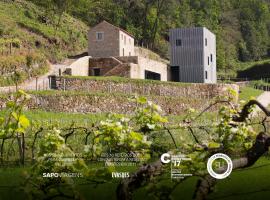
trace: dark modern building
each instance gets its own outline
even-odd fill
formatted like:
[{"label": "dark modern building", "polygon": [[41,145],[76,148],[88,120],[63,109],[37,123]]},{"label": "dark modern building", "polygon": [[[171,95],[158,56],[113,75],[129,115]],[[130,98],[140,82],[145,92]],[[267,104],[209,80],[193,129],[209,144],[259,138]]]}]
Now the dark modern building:
[{"label": "dark modern building", "polygon": [[217,83],[216,70],[216,38],[214,34],[204,27],[195,27],[193,28],[179,28],[170,30],[170,63],[171,79],[172,81],[181,82],[208,83]]}]

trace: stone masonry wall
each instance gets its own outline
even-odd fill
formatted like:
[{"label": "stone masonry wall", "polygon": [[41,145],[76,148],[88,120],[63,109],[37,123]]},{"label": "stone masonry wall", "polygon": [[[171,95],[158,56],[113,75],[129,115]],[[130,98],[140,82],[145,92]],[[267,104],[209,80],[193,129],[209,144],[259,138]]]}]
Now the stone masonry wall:
[{"label": "stone masonry wall", "polygon": [[[127,95],[113,95],[109,96],[105,95],[78,95],[61,95],[51,96],[37,95],[33,96],[32,100],[29,105],[28,105],[30,109],[42,109],[48,111],[58,112],[79,113],[110,113],[131,114],[135,111],[136,104],[128,99],[133,96]],[[201,110],[210,102],[207,100],[198,99],[176,98],[159,97],[155,97],[147,97],[148,99],[161,106],[161,107],[165,115],[178,115],[182,114],[189,108],[193,108]]]},{"label": "stone masonry wall", "polygon": [[[76,78],[62,78],[59,87],[63,87],[63,82],[66,82],[66,91],[57,91],[39,92],[31,94],[32,97],[28,105],[27,105],[29,109],[36,109],[55,112],[84,113],[115,113],[130,114],[134,112],[136,105],[130,98],[141,95],[146,96],[148,100],[150,100],[159,105],[160,105],[165,115],[180,115],[185,113],[186,109],[193,108],[198,110],[202,110],[208,106],[215,96],[228,94],[227,89],[230,88],[238,90],[240,88],[236,85],[224,84],[210,85],[212,84],[182,84],[151,81],[143,81],[124,79],[120,81],[104,80],[83,80]],[[6,98],[0,95],[0,110],[5,107]],[[215,107],[211,110],[215,110],[219,107]]]},{"label": "stone masonry wall", "polygon": [[[129,99],[135,96],[134,95],[112,94],[85,93],[77,93],[59,92],[57,93],[55,92],[51,94],[31,94],[32,97],[30,101],[27,105],[28,109],[35,109],[53,112],[81,113],[109,113],[132,114],[134,111],[137,104]],[[152,101],[157,104],[161,107],[165,115],[180,115],[185,113],[186,109],[193,108],[199,110],[203,110],[210,103],[210,99],[203,99],[175,97],[153,96],[147,96],[147,99]],[[0,110],[5,107],[6,98],[0,97]],[[216,108],[211,109],[216,111]]]},{"label": "stone masonry wall", "polygon": [[93,69],[98,68],[100,69],[100,72],[102,76],[112,69],[116,66],[120,64],[120,62],[112,58],[108,57],[109,58],[90,58],[89,61],[89,69],[88,69],[90,73],[88,74],[93,75],[94,75]]},{"label": "stone masonry wall", "polygon": [[148,81],[143,81],[126,79],[126,81],[114,81],[109,79],[99,80],[88,78],[83,79],[74,77],[60,77],[57,83],[58,89],[63,90],[96,92],[107,93],[120,93],[127,94],[150,95],[172,97],[177,97],[206,98],[213,98],[217,96],[223,96],[228,94],[227,89],[230,88],[239,91],[239,86],[232,84],[202,84],[198,83],[190,84],[168,82]]},{"label": "stone masonry wall", "polygon": [[[119,44],[119,28],[115,27],[105,21],[90,29],[88,33],[88,52],[89,56],[96,57],[105,57],[116,56],[120,56],[119,51],[120,53]],[[96,32],[100,32],[103,33],[104,38],[102,40],[98,41],[96,37]]]}]

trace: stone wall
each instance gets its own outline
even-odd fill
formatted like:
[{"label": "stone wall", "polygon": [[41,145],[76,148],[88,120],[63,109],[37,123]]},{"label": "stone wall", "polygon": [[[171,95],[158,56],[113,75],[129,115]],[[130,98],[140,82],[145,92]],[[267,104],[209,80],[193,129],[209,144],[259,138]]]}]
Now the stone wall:
[{"label": "stone wall", "polygon": [[[94,69],[98,68],[99,70],[100,68],[100,75],[103,76],[107,76],[111,75],[110,71],[119,71],[119,73],[114,73],[113,76],[130,77],[128,78],[137,79],[145,79],[145,70],[153,72],[158,73],[161,75],[161,81],[167,81],[168,79],[168,66],[166,62],[158,61],[151,59],[147,57],[137,56],[126,56],[124,57],[119,57],[97,58],[90,58],[89,61],[89,65],[90,75],[93,76],[94,74]],[[130,69],[127,76],[123,76],[122,73],[127,74],[126,70],[122,72],[118,70],[114,70],[114,68],[118,68],[121,67],[122,62],[124,64],[130,64]],[[76,74],[71,74],[74,75]],[[83,75],[86,76],[88,75]]]},{"label": "stone wall", "polygon": [[[130,98],[134,97],[134,95],[114,94],[83,93],[53,92],[50,94],[31,94],[32,97],[28,105],[27,104],[28,109],[35,109],[53,112],[81,113],[111,113],[130,114],[134,113],[134,110],[136,106],[135,102],[131,101]],[[186,109],[190,108],[194,108],[200,110],[204,109],[210,102],[210,99],[203,99],[175,97],[155,96],[147,96],[148,99],[161,106],[164,115],[180,115],[185,113]],[[0,97],[0,111],[1,107],[5,107],[4,99]],[[216,111],[216,108],[211,109]]]},{"label": "stone wall", "polygon": [[90,58],[89,61],[89,73],[92,77],[94,74],[94,69],[98,68],[99,70],[100,68],[100,75],[102,76],[104,75],[118,65],[122,63],[118,60],[112,57],[107,57],[109,58]]},{"label": "stone wall", "polygon": [[[88,46],[89,44],[88,50],[89,56],[96,57],[100,57],[121,56],[134,56],[134,40],[133,36],[132,36],[125,31],[105,21],[103,21],[88,31]],[[102,40],[97,40],[96,35],[98,32],[103,33],[103,37]]]},{"label": "stone wall", "polygon": [[[88,55],[94,57],[105,57],[116,56],[120,56],[119,51],[120,53],[119,44],[119,28],[116,27],[104,21],[96,26],[90,29],[88,33]],[[96,36],[97,32],[103,33],[103,37],[105,37],[101,40],[97,40]]]},{"label": "stone wall", "polygon": [[142,95],[150,95],[171,97],[200,98],[204,98],[206,99],[224,95],[228,95],[227,89],[230,88],[239,91],[239,86],[232,84],[213,84],[187,83],[189,84],[181,83],[168,82],[150,81],[145,81],[128,79],[124,79],[120,81],[114,81],[111,79],[101,78],[99,79],[89,78],[63,77],[59,77],[57,84],[59,90],[84,91],[92,92],[111,93],[135,94]]},{"label": "stone wall", "polygon": [[[32,102],[29,104],[29,108],[34,109],[43,109],[47,111],[59,112],[80,113],[114,113],[129,114],[134,113],[134,111],[136,104],[128,99],[133,96],[119,95],[114,95],[110,96],[102,95],[90,95],[54,96],[44,96],[34,96]],[[179,115],[184,113],[188,108],[192,107],[196,109],[203,109],[208,102],[201,99],[185,99],[177,98],[155,97],[148,97],[149,100],[151,100],[157,104],[160,105],[165,114],[175,115]]]},{"label": "stone wall", "polygon": [[[198,110],[202,110],[209,105],[213,98],[222,95],[228,95],[228,88],[239,90],[238,85],[226,84],[187,84],[153,81],[145,81],[120,78],[115,80],[103,78],[91,79],[93,78],[84,79],[73,77],[69,78],[60,77],[59,79],[58,88],[70,91],[53,91],[33,93],[32,98],[28,106],[29,109],[41,109],[46,111],[78,113],[119,113],[128,114],[133,113],[136,105],[129,99],[135,96],[145,96],[150,100],[161,106],[165,114],[170,115],[179,115],[184,113],[189,108],[194,108]],[[0,108],[5,106],[3,97],[0,97]],[[211,110],[215,110],[218,108],[216,107]]]}]

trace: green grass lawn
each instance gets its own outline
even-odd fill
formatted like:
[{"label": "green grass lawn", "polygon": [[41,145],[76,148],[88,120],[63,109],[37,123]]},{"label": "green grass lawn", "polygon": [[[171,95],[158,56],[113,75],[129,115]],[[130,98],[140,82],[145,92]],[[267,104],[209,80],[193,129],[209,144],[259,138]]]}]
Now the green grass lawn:
[{"label": "green grass lawn", "polygon": [[241,100],[248,101],[249,99],[258,97],[259,95],[263,93],[263,91],[262,90],[258,90],[251,87],[242,87],[244,88],[240,88],[239,100]]},{"label": "green grass lawn", "polygon": [[[89,113],[85,114],[81,113],[74,113],[54,112],[48,112],[40,110],[29,110],[24,112],[24,113],[27,117],[29,120],[34,122],[36,121],[45,123],[48,122],[55,123],[53,122],[58,122],[62,124],[62,126],[67,126],[72,124],[73,123],[78,126],[81,126],[98,122],[102,120],[106,119],[107,114],[104,113],[100,114],[93,114]],[[0,112],[0,116],[4,116],[5,115],[5,111],[3,110],[1,111]]]}]

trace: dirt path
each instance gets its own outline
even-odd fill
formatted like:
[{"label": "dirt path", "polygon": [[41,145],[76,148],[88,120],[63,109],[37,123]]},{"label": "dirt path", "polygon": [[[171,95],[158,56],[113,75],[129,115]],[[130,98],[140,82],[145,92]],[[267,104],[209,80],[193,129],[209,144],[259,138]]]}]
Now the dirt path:
[{"label": "dirt path", "polygon": [[[270,104],[270,92],[264,92],[258,97],[257,96],[257,100],[265,107],[268,107]],[[252,115],[252,116],[257,115],[259,114],[261,110],[256,106],[256,107]]]}]

